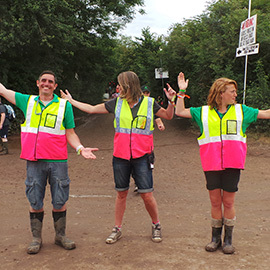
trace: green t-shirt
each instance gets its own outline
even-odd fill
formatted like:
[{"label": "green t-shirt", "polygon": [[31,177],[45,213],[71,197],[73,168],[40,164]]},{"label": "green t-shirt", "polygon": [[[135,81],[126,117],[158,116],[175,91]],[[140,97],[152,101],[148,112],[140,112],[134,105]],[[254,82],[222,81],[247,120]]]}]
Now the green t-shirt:
[{"label": "green t-shirt", "polygon": [[[256,122],[259,110],[251,107],[245,106],[247,105],[242,105],[243,111],[243,118],[242,129],[244,134],[246,131],[246,130],[250,124]],[[191,107],[190,110],[191,115],[193,120],[197,123],[200,129],[201,133],[203,133],[203,127],[201,119],[201,113],[202,107]],[[219,112],[219,114],[221,117],[225,114],[221,115]]]},{"label": "green t-shirt", "polygon": [[[67,102],[63,121],[63,125],[65,128],[66,129],[70,129],[75,128],[74,116],[72,106],[69,102]],[[23,93],[16,92],[15,95],[16,106],[20,109],[21,109],[24,115],[26,117],[27,105],[30,95],[26,94],[21,94]],[[46,106],[40,101],[40,103],[41,107],[45,107],[49,106],[52,102],[58,102],[58,97],[55,93],[53,99],[53,100],[49,102]],[[52,162],[65,162],[68,160],[45,160],[43,161]],[[36,100],[39,98],[38,96],[34,99]]]}]

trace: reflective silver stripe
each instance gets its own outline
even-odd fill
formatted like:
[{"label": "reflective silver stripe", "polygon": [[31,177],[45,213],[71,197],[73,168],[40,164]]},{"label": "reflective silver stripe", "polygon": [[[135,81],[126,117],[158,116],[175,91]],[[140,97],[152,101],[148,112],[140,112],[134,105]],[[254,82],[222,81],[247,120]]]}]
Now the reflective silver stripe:
[{"label": "reflective silver stripe", "polygon": [[[117,105],[115,113],[116,125],[117,128],[121,127],[120,126],[120,114],[123,102],[124,101],[120,98],[118,98],[117,101]],[[117,132],[121,132],[122,131],[115,131]],[[122,132],[124,133],[125,133],[127,132]]]},{"label": "reflective silver stripe", "polygon": [[205,135],[205,139],[204,140],[207,138],[209,139],[210,134],[209,132],[208,117],[209,112],[208,107],[209,106],[203,106],[202,109],[202,116],[203,130]]},{"label": "reflective silver stripe", "polygon": [[221,140],[220,136],[216,136],[214,137],[210,137],[198,140],[198,144],[201,145],[207,144],[213,142],[220,142]]},{"label": "reflective silver stripe", "polygon": [[[26,122],[26,127],[30,127],[31,117],[35,103],[35,100],[34,99],[38,96],[34,95],[31,95],[29,99],[28,108],[27,106]],[[37,104],[36,105],[37,107]]]},{"label": "reflective silver stripe", "polygon": [[21,126],[21,130],[22,132],[33,133],[37,133],[38,128],[36,128],[28,126]]},{"label": "reflective silver stripe", "polygon": [[42,126],[39,127],[39,132],[43,132],[51,134],[60,135],[65,135],[65,130],[61,130],[53,128],[46,127]]},{"label": "reflective silver stripe", "polygon": [[153,134],[153,131],[148,130],[144,129],[146,130],[138,129],[134,129],[133,128],[132,133],[135,134],[149,135]]},{"label": "reflective silver stripe", "polygon": [[235,107],[236,112],[237,124],[237,135],[241,136],[242,137],[240,134],[241,134],[241,130],[242,126],[241,128],[243,117],[241,107],[241,105],[240,104],[236,104]]},{"label": "reflective silver stripe", "polygon": [[115,131],[119,133],[123,133],[130,134],[130,129],[122,128],[119,127],[115,128]]},{"label": "reflective silver stripe", "polygon": [[[152,107],[154,99],[150,98],[148,98],[148,104],[147,119],[147,123],[146,128],[148,131],[150,135],[151,124],[152,116]],[[152,131],[151,133],[153,133]]]},{"label": "reflective silver stripe", "polygon": [[[222,139],[223,141],[227,140],[240,141],[246,143],[246,138],[241,136],[242,135],[222,135]],[[202,145],[215,142],[221,142],[221,137],[219,136],[214,136],[216,137],[211,137],[203,139],[198,140],[198,144],[201,145]]]},{"label": "reflective silver stripe", "polygon": [[240,141],[246,143],[246,137],[242,137],[241,135],[222,135],[222,140],[229,140]]}]

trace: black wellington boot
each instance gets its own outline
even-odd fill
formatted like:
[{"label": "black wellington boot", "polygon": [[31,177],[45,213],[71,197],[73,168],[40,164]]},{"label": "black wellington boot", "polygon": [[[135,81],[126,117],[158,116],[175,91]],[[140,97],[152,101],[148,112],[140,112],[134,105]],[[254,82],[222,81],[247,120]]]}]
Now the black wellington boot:
[{"label": "black wellington boot", "polygon": [[30,220],[31,230],[33,238],[32,241],[29,245],[27,251],[28,254],[36,254],[39,252],[42,245],[42,240],[41,236],[42,228],[42,224],[43,220],[44,212],[41,212],[37,213],[30,213]]},{"label": "black wellington boot", "polygon": [[210,243],[209,243],[205,246],[205,250],[209,252],[213,252],[217,250],[220,246],[221,248],[222,240],[221,242],[222,226],[222,219],[212,219],[211,223],[212,227],[212,239]]},{"label": "black wellington boot", "polygon": [[235,251],[235,249],[232,244],[232,234],[234,226],[230,226],[224,225],[225,229],[225,233],[223,246],[222,249],[224,254],[233,254]]},{"label": "black wellington boot", "polygon": [[66,237],[65,233],[66,225],[66,211],[62,211],[64,212],[53,212],[54,226],[56,234],[55,237],[55,244],[56,244],[63,247],[65,249],[70,250],[76,248],[75,242]]}]

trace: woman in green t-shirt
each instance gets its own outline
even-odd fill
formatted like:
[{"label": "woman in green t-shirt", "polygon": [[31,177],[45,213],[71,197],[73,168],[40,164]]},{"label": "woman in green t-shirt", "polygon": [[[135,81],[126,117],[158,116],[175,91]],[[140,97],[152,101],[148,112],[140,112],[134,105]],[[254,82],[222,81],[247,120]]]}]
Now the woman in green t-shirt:
[{"label": "woman in green t-shirt", "polygon": [[217,250],[222,244],[221,236],[224,223],[225,234],[222,249],[225,254],[233,254],[235,250],[232,244],[232,233],[236,217],[235,212],[234,203],[240,177],[240,173],[244,166],[246,154],[246,136],[245,132],[247,127],[258,119],[270,119],[270,110],[260,110],[236,103],[237,91],[237,85],[236,81],[226,78],[220,78],[215,81],[211,87],[209,93],[206,106],[198,107],[185,108],[184,101],[185,94],[188,84],[188,80],[185,80],[184,74],[181,72],[178,77],[178,85],[180,89],[175,112],[178,117],[191,118],[199,125],[201,132],[198,142],[200,146],[200,157],[206,180],[206,186],[208,190],[211,203],[211,211],[212,239],[210,243],[205,246],[206,251],[212,252]]}]

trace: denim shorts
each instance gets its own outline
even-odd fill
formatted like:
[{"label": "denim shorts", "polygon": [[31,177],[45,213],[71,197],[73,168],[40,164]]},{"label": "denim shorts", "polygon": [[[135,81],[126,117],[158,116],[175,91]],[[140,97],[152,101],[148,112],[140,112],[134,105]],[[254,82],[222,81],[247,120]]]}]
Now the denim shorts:
[{"label": "denim shorts", "polygon": [[26,195],[30,203],[31,207],[37,210],[43,208],[43,203],[47,182],[50,184],[50,188],[53,207],[56,209],[61,209],[69,198],[69,188],[70,180],[68,176],[68,167],[67,162],[55,162],[33,161],[27,161],[27,177],[25,182],[26,188]]},{"label": "denim shorts", "polygon": [[138,193],[147,193],[153,191],[153,180],[152,171],[149,167],[147,155],[143,156],[143,157],[135,159],[127,160],[115,157],[113,157],[113,169],[114,173],[115,189],[118,191],[124,191],[129,189],[130,179],[131,174],[135,181],[135,183],[138,188]]},{"label": "denim shorts", "polygon": [[239,184],[241,170],[239,169],[227,168],[227,169],[219,171],[205,171],[206,182],[207,182],[206,186],[208,190],[220,189],[224,190],[228,192],[237,192],[238,190],[238,182]]}]

